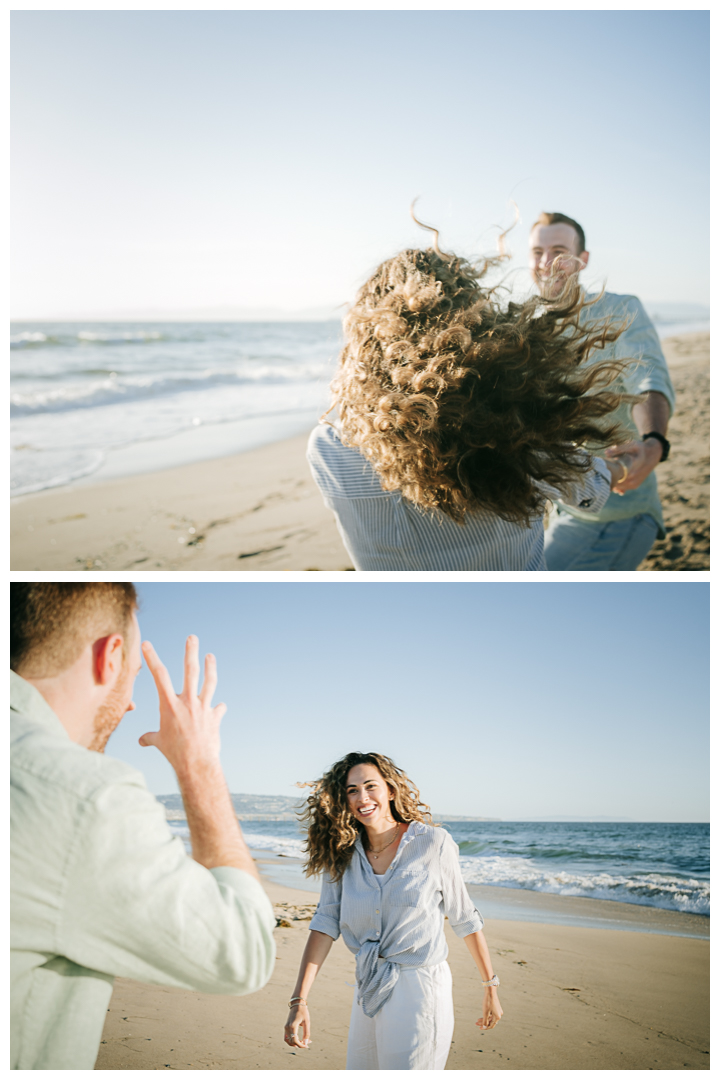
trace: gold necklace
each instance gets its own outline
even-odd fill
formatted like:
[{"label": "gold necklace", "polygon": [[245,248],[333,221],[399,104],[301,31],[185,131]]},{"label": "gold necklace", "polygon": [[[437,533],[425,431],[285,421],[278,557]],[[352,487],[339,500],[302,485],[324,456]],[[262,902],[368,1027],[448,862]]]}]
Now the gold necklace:
[{"label": "gold necklace", "polygon": [[400,828],[400,822],[396,827],[395,832],[391,840],[383,847],[376,852],[372,847],[368,850],[376,861],[379,857],[379,853],[380,854],[390,846],[394,843],[397,838],[398,832]]}]

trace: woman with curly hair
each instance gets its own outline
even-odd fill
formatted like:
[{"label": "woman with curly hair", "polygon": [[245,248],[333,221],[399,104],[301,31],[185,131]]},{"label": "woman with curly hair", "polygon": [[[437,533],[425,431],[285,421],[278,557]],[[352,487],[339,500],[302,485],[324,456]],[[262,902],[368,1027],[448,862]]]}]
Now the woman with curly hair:
[{"label": "woman with curly hair", "polygon": [[310,1044],[309,989],[339,934],[356,958],[356,994],[351,1013],[346,1069],[443,1069],[449,1052],[453,1029],[452,983],[444,933],[445,916],[456,934],[464,939],[480,972],[485,990],[479,1027],[485,1031],[494,1028],[502,1015],[492,963],[482,930],[483,920],[470,899],[460,874],[458,848],[447,831],[435,825],[413,782],[389,758],[380,754],[354,752],[334,764],[313,787],[304,815],[308,825],[306,874],[324,874],[321,894],[291,1000],[284,1041],[291,1047],[307,1048]]},{"label": "woman with curly hair", "polygon": [[346,341],[332,388],[337,427],[322,422],[311,435],[308,452],[311,469],[326,503],[334,512],[343,541],[357,570],[544,570],[543,515],[546,500],[559,497],[586,511],[598,511],[629,472],[622,458],[603,460],[584,448],[607,448],[624,434],[605,420],[627,397],[617,391],[623,362],[584,363],[591,353],[618,339],[625,326],[590,319],[577,280],[570,279],[561,296],[550,302],[540,296],[501,308],[493,289],[483,287],[482,279],[499,258],[485,260],[481,267],[435,249],[403,251],[380,265],[361,289],[344,322]]}]

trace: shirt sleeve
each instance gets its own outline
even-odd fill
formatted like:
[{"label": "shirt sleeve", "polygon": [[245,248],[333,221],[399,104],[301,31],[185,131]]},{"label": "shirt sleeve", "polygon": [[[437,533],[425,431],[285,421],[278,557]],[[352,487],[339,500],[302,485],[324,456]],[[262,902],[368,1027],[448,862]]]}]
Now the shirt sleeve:
[{"label": "shirt sleeve", "polygon": [[90,969],[144,981],[210,993],[243,994],[259,990],[271,976],[275,954],[273,935],[275,920],[270,902],[260,883],[249,873],[226,866],[208,870],[187,855],[181,839],[171,834],[162,807],[141,783],[129,779],[107,784],[93,797],[79,801],[72,849],[64,875],[64,892],[58,923],[57,953]]},{"label": "shirt sleeve", "polygon": [[440,849],[440,868],[443,912],[447,917],[453,930],[458,937],[465,937],[482,929],[484,922],[482,916],[473,904],[461,875],[459,860],[459,848],[450,835],[446,833]]},{"label": "shirt sleeve", "polygon": [[652,391],[661,392],[669,402],[671,416],[674,410],[675,398],[673,386],[657,332],[639,299],[633,296],[625,296],[623,300],[623,315],[633,320],[630,325],[615,344],[615,354],[618,359],[628,358],[632,360],[622,378],[623,383],[630,394],[639,395]]},{"label": "shirt sleeve", "polygon": [[328,935],[335,941],[340,935],[340,910],[342,894],[342,880],[335,882],[331,881],[328,874],[324,874],[320,898],[315,914],[310,922],[309,929],[318,931]]},{"label": "shirt sleeve", "polygon": [[610,495],[612,477],[608,466],[602,458],[594,457],[592,461],[592,467],[588,472],[581,474],[576,482],[563,487],[562,491],[541,482],[538,486],[545,496],[552,501],[559,501],[590,513],[600,512],[605,505]]}]

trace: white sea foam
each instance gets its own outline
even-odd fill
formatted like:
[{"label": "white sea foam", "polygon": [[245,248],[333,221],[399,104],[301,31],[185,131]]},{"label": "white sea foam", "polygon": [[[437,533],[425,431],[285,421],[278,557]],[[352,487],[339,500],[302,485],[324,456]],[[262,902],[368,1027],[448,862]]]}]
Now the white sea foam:
[{"label": "white sea foam", "polygon": [[11,348],[16,348],[31,345],[36,345],[46,343],[49,339],[44,333],[38,332],[25,331],[11,336],[10,341]]},{"label": "white sea foam", "polygon": [[523,889],[569,896],[578,896],[612,900],[705,915],[710,913],[710,889],[709,882],[669,874],[647,873],[624,874],[595,871],[582,872],[541,868],[530,859],[515,857],[488,856],[480,858],[460,858],[461,871],[465,883]]},{"label": "white sea foam", "polygon": [[140,401],[189,393],[195,394],[216,388],[232,388],[293,385],[319,379],[326,373],[324,365],[280,365],[254,364],[235,371],[207,369],[173,374],[149,371],[142,374],[124,375],[114,371],[85,382],[67,382],[58,386],[39,385],[33,388],[16,390],[10,394],[11,415],[18,416],[97,407],[122,401]]},{"label": "white sea foam", "polygon": [[84,341],[102,344],[117,344],[127,342],[156,341],[162,339],[162,334],[158,331],[138,331],[116,332],[111,333],[84,330],[77,333],[77,337],[80,341]]},{"label": "white sea foam", "polygon": [[[303,843],[302,838],[296,838],[262,834],[252,832],[252,823],[248,822],[243,830],[244,838],[249,848],[259,851],[266,851],[300,860],[304,860]],[[182,838],[190,851],[190,833],[187,825],[173,822],[168,822],[170,830],[173,834]]]},{"label": "white sea foam", "polygon": [[153,456],[153,443],[196,428],[243,420],[265,421],[276,431],[286,420],[289,427],[296,415],[319,416],[326,406],[324,388],[313,381],[272,385],[266,383],[205,386],[193,394],[160,395],[156,398],[127,398],[96,408],[87,408],[80,413],[73,408],[33,412],[11,417],[12,459],[11,491],[14,495],[29,493],[61,484],[99,468],[109,451],[134,444],[148,443],[148,456]]},{"label": "white sea foam", "polygon": [[[565,859],[563,869],[542,865],[535,859],[515,855],[503,856],[497,855],[465,856],[460,854],[460,864],[463,880],[468,884],[530,890],[564,896],[584,897],[616,901],[700,915],[710,915],[710,886],[708,881],[673,873],[635,872],[624,873],[615,868],[607,871],[594,868],[583,869],[571,868]],[[300,860],[304,858],[302,836],[290,825],[274,829],[270,822],[265,823],[268,831],[259,831],[254,822],[246,822],[243,829],[248,846],[255,850],[268,851]],[[189,833],[185,825],[171,823],[171,830],[189,842]]]},{"label": "white sea foam", "polygon": [[247,822],[243,830],[244,836],[248,847],[257,850],[264,850],[298,859],[304,859],[303,840],[284,837],[263,835],[251,832],[252,822]]}]

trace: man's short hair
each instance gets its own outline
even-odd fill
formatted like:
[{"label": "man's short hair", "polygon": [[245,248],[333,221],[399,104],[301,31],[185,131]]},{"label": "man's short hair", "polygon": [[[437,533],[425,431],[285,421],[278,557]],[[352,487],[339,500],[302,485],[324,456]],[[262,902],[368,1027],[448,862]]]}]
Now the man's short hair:
[{"label": "man's short hair", "polygon": [[542,212],[539,216],[538,220],[533,224],[531,231],[538,225],[543,226],[555,224],[566,224],[572,227],[576,231],[579,242],[579,246],[578,255],[586,250],[586,243],[584,230],[578,222],[564,214],[555,212],[554,213]]},{"label": "man's short hair", "polygon": [[121,634],[124,639],[123,654],[125,654],[132,617],[138,603],[135,587],[130,583],[99,582],[81,583],[10,583],[11,597],[10,667],[16,672],[29,678],[48,678],[63,672],[74,664],[89,643],[114,633]]}]

